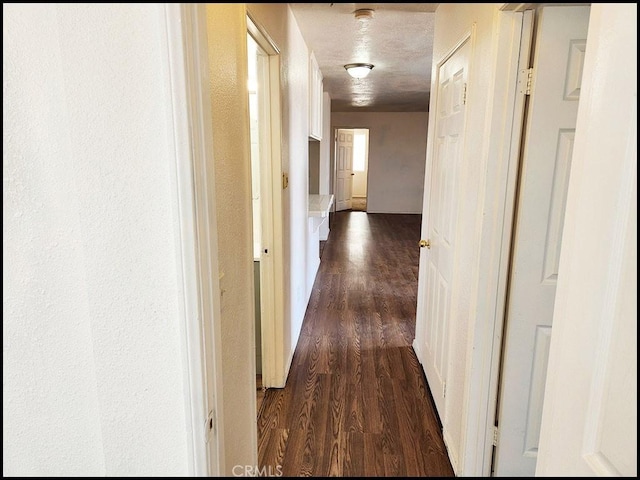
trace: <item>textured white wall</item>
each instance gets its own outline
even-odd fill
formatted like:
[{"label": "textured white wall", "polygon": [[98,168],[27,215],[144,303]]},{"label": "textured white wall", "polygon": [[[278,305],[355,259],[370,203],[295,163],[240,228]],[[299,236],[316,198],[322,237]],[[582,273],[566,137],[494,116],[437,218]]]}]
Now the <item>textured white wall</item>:
[{"label": "textured white wall", "polygon": [[314,266],[307,262],[308,245],[311,240],[308,235],[308,180],[309,176],[308,137],[308,113],[309,99],[308,50],[294,16],[287,4],[271,4],[251,3],[246,7],[258,24],[262,25],[280,49],[281,70],[282,132],[282,170],[289,175],[289,187],[283,191],[283,202],[284,294],[285,309],[284,318],[285,331],[283,348],[285,361],[290,361],[296,346],[305,312],[308,299],[307,285],[307,269]]},{"label": "textured white wall", "polygon": [[207,30],[209,53],[214,152],[219,264],[221,275],[221,325],[223,400],[224,409],[225,475],[232,475],[234,466],[257,465],[257,447],[255,381],[254,267],[253,263],[250,138],[247,82],[248,70],[246,11],[244,4],[207,4]]},{"label": "textured white wall", "polygon": [[170,105],[163,9],[156,5],[65,4],[51,5],[3,4],[3,474],[14,476],[44,475],[81,476],[184,475],[188,474],[182,367],[178,326],[178,296],[174,207],[170,171],[174,162],[168,141]]},{"label": "textured white wall", "polygon": [[307,257],[308,233],[308,163],[309,75],[309,52],[291,9],[287,7],[287,40],[288,48],[286,52],[288,92],[286,106],[289,112],[289,187],[290,229],[284,233],[290,237],[291,322],[289,340],[285,339],[285,345],[290,345],[290,359],[296,346],[311,289],[306,288],[308,275],[307,270],[315,267]]},{"label": "textured white wall", "polygon": [[422,207],[426,153],[428,112],[333,112],[331,116],[332,128],[369,128],[369,149],[367,211],[371,213],[422,213]]}]

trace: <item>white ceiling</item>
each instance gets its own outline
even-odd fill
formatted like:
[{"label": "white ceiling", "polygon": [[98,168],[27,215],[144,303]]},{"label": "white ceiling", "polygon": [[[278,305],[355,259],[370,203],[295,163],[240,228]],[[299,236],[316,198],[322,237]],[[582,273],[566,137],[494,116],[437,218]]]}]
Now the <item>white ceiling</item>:
[{"label": "white ceiling", "polygon": [[[428,111],[435,12],[438,4],[418,3],[290,3],[291,7],[306,43],[314,53],[324,78],[324,88],[332,97],[332,111]],[[372,63],[374,67],[369,76],[363,79],[352,79],[343,67],[349,63]],[[374,9],[373,16],[370,20],[356,20],[353,11],[363,8]]]}]

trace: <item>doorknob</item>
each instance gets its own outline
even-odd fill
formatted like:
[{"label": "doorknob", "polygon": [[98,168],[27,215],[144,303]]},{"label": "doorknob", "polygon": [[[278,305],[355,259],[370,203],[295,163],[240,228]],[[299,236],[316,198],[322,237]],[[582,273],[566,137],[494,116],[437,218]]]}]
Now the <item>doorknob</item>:
[{"label": "doorknob", "polygon": [[355,174],[356,173],[351,173],[351,176],[354,176]]},{"label": "doorknob", "polygon": [[431,240],[420,240],[419,245],[421,248],[425,248],[429,249],[431,248],[430,241]]}]

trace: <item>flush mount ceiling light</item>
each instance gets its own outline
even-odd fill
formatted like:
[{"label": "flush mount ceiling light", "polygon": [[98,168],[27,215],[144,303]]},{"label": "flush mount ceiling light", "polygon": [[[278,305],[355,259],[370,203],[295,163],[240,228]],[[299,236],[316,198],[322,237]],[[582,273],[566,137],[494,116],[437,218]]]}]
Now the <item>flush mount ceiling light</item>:
[{"label": "flush mount ceiling light", "polygon": [[373,16],[374,9],[362,8],[364,9],[358,9],[353,12],[354,13],[354,17],[358,20],[362,20],[363,21],[371,19]]},{"label": "flush mount ceiling light", "polygon": [[347,71],[351,77],[360,79],[366,77],[370,72],[373,69],[374,65],[366,63],[353,63],[351,64],[344,65],[344,67]]}]

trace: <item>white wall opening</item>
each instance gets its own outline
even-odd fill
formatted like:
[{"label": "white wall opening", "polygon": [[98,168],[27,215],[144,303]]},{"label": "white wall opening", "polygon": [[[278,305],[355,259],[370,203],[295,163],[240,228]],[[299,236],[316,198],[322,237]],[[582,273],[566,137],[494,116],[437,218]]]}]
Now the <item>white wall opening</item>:
[{"label": "white wall opening", "polygon": [[352,209],[366,211],[367,199],[368,156],[369,148],[369,129],[353,129],[353,173],[352,196]]},{"label": "white wall opening", "polygon": [[248,33],[247,38],[249,73],[247,89],[249,97],[251,130],[252,185],[255,289],[256,293],[256,371],[260,374],[261,388],[284,387],[284,377],[283,338],[284,334],[283,317],[284,306],[283,295],[282,194],[280,180],[282,172],[281,153],[280,74],[279,50],[259,28],[249,16],[247,22]]},{"label": "white wall opening", "polygon": [[368,161],[369,153],[369,128],[335,128],[334,167],[334,180],[336,204],[336,211],[345,210],[367,210]]}]

